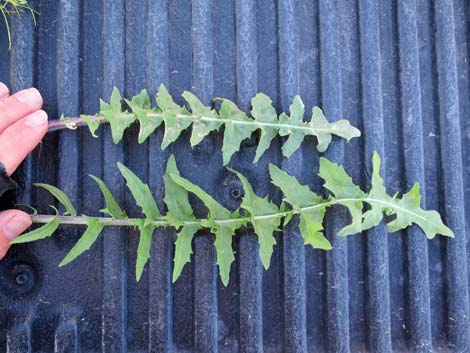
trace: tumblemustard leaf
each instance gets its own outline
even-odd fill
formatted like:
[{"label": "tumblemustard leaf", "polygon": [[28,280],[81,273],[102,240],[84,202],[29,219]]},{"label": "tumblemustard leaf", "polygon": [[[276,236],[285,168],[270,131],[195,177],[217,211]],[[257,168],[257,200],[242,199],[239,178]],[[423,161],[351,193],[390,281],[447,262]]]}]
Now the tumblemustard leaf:
[{"label": "tumblemustard leaf", "polygon": [[121,209],[117,202],[112,193],[103,181],[99,178],[93,175],[89,175],[98,185],[105,199],[106,204],[106,208],[99,211],[107,214],[116,219],[123,219],[128,217],[125,211]]},{"label": "tumblemustard leaf", "polygon": [[244,223],[243,221],[235,221],[237,222],[229,223],[215,222],[216,224],[210,229],[215,235],[215,246],[217,254],[217,262],[219,269],[219,274],[221,278],[222,283],[227,286],[229,282],[230,271],[231,265],[234,262],[235,258],[232,247],[232,238],[235,233],[236,229],[240,228]]},{"label": "tumblemustard leaf", "polygon": [[261,125],[257,126],[261,129],[261,134],[259,143],[257,148],[255,157],[253,163],[257,163],[259,159],[269,147],[273,138],[277,135],[277,130],[276,126],[278,123],[277,113],[272,105],[272,102],[270,98],[264,94],[258,93],[252,100],[252,110],[251,114],[256,122],[270,123],[274,125]]},{"label": "tumblemustard leaf", "polygon": [[60,263],[59,266],[61,267],[68,264],[74,260],[79,256],[89,249],[95,243],[105,226],[105,224],[101,223],[97,218],[89,217],[85,215],[81,215],[85,220],[87,224],[87,229],[78,241]]},{"label": "tumblemustard leaf", "polygon": [[338,203],[347,207],[351,215],[352,221],[350,225],[346,226],[339,232],[338,236],[344,236],[361,232],[362,228],[362,217],[363,203],[362,201],[366,195],[358,186],[353,183],[352,179],[345,171],[343,167],[330,161],[324,157],[320,157],[320,169],[319,176],[325,181],[324,186],[327,189],[333,194]]},{"label": "tumblemustard leaf", "polygon": [[121,173],[124,177],[126,179],[127,185],[133,196],[138,206],[140,206],[143,212],[147,218],[145,225],[147,225],[152,221],[159,220],[161,216],[157,206],[156,202],[148,185],[144,183],[130,170],[122,164],[118,163],[118,167]]},{"label": "tumblemustard leaf", "polygon": [[118,89],[114,86],[111,96],[109,104],[101,100],[100,103],[100,115],[103,115],[109,122],[111,129],[112,137],[115,144],[119,143],[122,139],[125,130],[135,121],[135,117],[130,114],[124,114],[122,110],[122,103],[121,105],[122,98],[120,93]]},{"label": "tumblemustard leaf", "polygon": [[[241,142],[250,137],[255,130],[257,130],[257,126],[254,124],[254,120],[247,117],[245,113],[240,110],[233,102],[227,99],[221,99],[222,101],[221,107],[219,113],[221,118],[228,120],[225,124],[224,136],[222,149],[223,157],[223,164],[227,165],[234,153],[239,151]],[[247,124],[236,123],[238,122],[244,122]]]},{"label": "tumblemustard leaf", "polygon": [[[262,263],[265,269],[269,268],[274,245],[277,243],[272,233],[279,230],[281,222],[282,216],[279,209],[276,205],[269,201],[267,197],[262,198],[255,194],[252,187],[246,178],[240,173],[232,169],[228,169],[236,174],[242,183],[245,193],[242,202],[241,207],[247,211],[248,211],[251,218],[250,220],[258,237],[260,247],[259,251]],[[276,215],[274,214],[279,214],[278,216],[269,218],[257,218],[257,216]]]},{"label": "tumblemustard leaf", "polygon": [[184,221],[195,220],[192,207],[189,202],[187,190],[179,185],[171,178],[170,174],[180,175],[176,165],[175,157],[172,154],[168,159],[166,171],[164,177],[165,192],[164,201],[167,207],[168,211],[165,218],[176,224]]},{"label": "tumblemustard leaf", "polygon": [[125,101],[130,107],[136,118],[139,122],[140,128],[138,138],[138,143],[142,143],[160,126],[163,121],[160,115],[157,115],[150,112],[151,104],[150,98],[146,90],[144,89],[137,95],[133,97],[131,101],[127,100]]},{"label": "tumblemustard leaf", "polygon": [[167,149],[168,145],[177,140],[182,132],[188,128],[192,123],[191,117],[188,114],[185,118],[183,113],[179,115],[173,111],[165,111],[162,113],[162,117],[165,124],[165,129],[163,138],[161,146],[162,150]]},{"label": "tumblemustard leaf", "polygon": [[[51,221],[40,227],[24,234],[10,241],[10,244],[14,244],[25,243],[43,239],[49,237],[56,231],[60,224],[60,221],[57,215]],[[57,214],[57,210],[55,209],[55,210]]]},{"label": "tumblemustard leaf", "polygon": [[209,216],[202,225],[211,229],[211,232],[215,234],[215,244],[217,255],[217,262],[221,279],[224,285],[228,285],[229,274],[231,265],[234,260],[232,245],[232,238],[236,229],[237,229],[247,222],[239,220],[221,205],[211,196],[198,186],[183,178],[176,174],[170,173],[171,178],[179,185],[197,196],[209,210]]},{"label": "tumblemustard leaf", "polygon": [[136,281],[139,282],[143,272],[144,268],[150,257],[150,251],[153,233],[156,227],[152,225],[145,225],[145,221],[143,221],[139,224],[140,236],[139,243],[137,251],[136,270]]},{"label": "tumblemustard leaf", "polygon": [[182,111],[182,107],[175,103],[172,97],[169,93],[165,86],[161,84],[157,93],[156,100],[157,103],[161,111],[171,111],[176,112],[178,113]]},{"label": "tumblemustard leaf", "polygon": [[77,213],[70,199],[63,191],[56,187],[48,184],[40,183],[34,183],[33,185],[44,189],[51,193],[65,208],[66,212],[65,211],[64,215],[69,215],[73,217],[77,216]]},{"label": "tumblemustard leaf", "polygon": [[191,224],[183,226],[177,235],[175,246],[174,263],[173,274],[172,279],[173,283],[178,279],[185,265],[190,262],[190,258],[192,253],[192,240],[197,231],[203,227],[199,224]]},{"label": "tumblemustard leaf", "polygon": [[285,125],[280,128],[279,133],[280,136],[289,136],[289,137],[282,147],[282,151],[284,156],[288,158],[299,148],[306,135],[311,135],[314,133],[306,129],[299,130],[294,127],[307,127],[307,123],[303,123],[303,117],[305,109],[304,105],[302,101],[299,96],[295,96],[294,100],[290,107],[290,116],[288,116],[284,113],[281,114],[279,118],[279,123]]},{"label": "tumblemustard leaf", "polygon": [[92,119],[87,115],[80,115],[81,119],[86,123],[92,136],[95,138],[99,137],[98,136],[96,133],[100,125],[100,122],[97,120]]},{"label": "tumblemustard leaf", "polygon": [[312,110],[312,117],[310,122],[310,126],[314,135],[318,138],[317,150],[320,152],[325,152],[329,145],[332,139],[332,134],[343,138],[348,141],[355,137],[359,137],[361,134],[359,130],[351,125],[347,120],[340,120],[333,122],[328,122],[321,109],[315,106]]},{"label": "tumblemustard leaf", "polygon": [[204,204],[208,208],[211,218],[217,220],[230,219],[231,212],[221,205],[210,195],[201,188],[188,180],[174,173],[171,173],[170,176],[173,180],[176,183],[190,192],[196,195]]},{"label": "tumblemustard leaf", "polygon": [[[183,97],[188,103],[192,111],[192,114],[199,118],[194,119],[192,127],[192,133],[190,141],[192,147],[198,144],[212,131],[216,131],[222,126],[223,122],[217,121],[218,117],[217,112],[206,106],[193,94],[191,92],[185,91],[182,95]],[[212,120],[205,120],[205,118],[214,119]]]},{"label": "tumblemustard leaf", "polygon": [[417,224],[424,232],[429,239],[434,238],[436,234],[453,237],[453,233],[448,227],[444,225],[438,212],[434,211],[428,211],[421,209],[420,204],[421,197],[419,191],[419,183],[414,184],[408,193],[404,194],[401,199],[395,196],[391,197],[386,194],[386,190],[380,175],[380,156],[375,151],[372,160],[373,167],[372,180],[372,186],[366,201],[372,208],[363,215],[363,228],[367,229],[378,224],[382,220],[384,211],[389,215],[395,215],[395,219],[388,222],[387,227],[389,232],[395,232],[399,230],[404,229],[413,224]]},{"label": "tumblemustard leaf", "polygon": [[[323,220],[327,205],[327,201],[310,190],[307,186],[301,185],[295,177],[291,176],[274,165],[270,163],[269,170],[272,182],[275,185],[284,193],[284,201],[290,204],[296,212],[300,213],[300,230],[306,244],[310,245],[314,248],[328,250],[332,249],[331,244],[323,233]],[[285,224],[288,222],[285,219]]]}]

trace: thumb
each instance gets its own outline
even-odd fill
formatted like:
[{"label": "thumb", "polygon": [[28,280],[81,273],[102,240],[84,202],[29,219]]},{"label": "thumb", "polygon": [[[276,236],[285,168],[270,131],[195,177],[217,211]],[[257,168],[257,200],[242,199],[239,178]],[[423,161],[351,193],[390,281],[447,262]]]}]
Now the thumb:
[{"label": "thumb", "polygon": [[10,241],[17,237],[31,226],[32,222],[30,217],[27,213],[17,210],[8,210],[6,211],[0,212],[0,259],[3,259],[7,252],[10,246]]}]

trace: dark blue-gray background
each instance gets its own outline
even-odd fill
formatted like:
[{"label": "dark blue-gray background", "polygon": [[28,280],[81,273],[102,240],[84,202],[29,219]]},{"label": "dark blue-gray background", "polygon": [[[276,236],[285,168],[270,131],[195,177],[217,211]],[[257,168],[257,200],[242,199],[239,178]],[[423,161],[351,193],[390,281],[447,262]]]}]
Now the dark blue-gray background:
[{"label": "dark blue-gray background", "polygon": [[[383,174],[390,192],[407,190],[415,180],[421,183],[423,207],[439,210],[456,235],[454,240],[437,238],[429,242],[418,228],[388,235],[382,225],[366,233],[339,240],[334,234],[349,220],[344,209],[329,210],[324,227],[335,248],[329,253],[305,247],[295,223],[276,235],[277,243],[269,271],[264,272],[258,259],[256,239],[250,234],[239,234],[233,241],[236,257],[229,286],[224,288],[218,279],[212,236],[202,235],[194,240],[192,261],[175,284],[171,285],[173,231],[156,230],[150,261],[139,284],[134,273],[138,233],[117,229],[107,230],[90,251],[65,268],[56,267],[83,230],[65,226],[50,239],[12,249],[0,266],[0,349],[15,352],[297,352],[470,352],[469,299],[466,231],[469,232],[470,196],[469,3],[464,0],[351,1],[197,0],[125,0],[33,1],[32,6],[39,12],[36,28],[29,14],[12,18],[13,48],[9,53],[4,24],[0,25],[0,80],[8,83],[13,91],[32,86],[41,89],[50,118],[97,112],[100,97],[108,98],[114,85],[130,96],[146,87],[153,96],[162,81],[177,98],[183,90],[193,90],[207,105],[214,96],[230,97],[247,110],[256,91],[270,95],[278,111],[287,110],[293,95],[300,94],[308,109],[319,104],[331,120],[346,118],[363,131],[363,136],[347,144],[335,139],[326,156],[345,165],[355,181],[367,188],[372,151],[378,150],[383,158]],[[96,212],[103,204],[98,188],[87,175],[91,173],[102,177],[132,216],[140,212],[127,193],[115,163],[122,161],[149,183],[162,206],[162,174],[168,154],[175,153],[182,175],[202,186],[229,208],[238,207],[240,183],[222,167],[221,149],[222,133],[214,134],[192,150],[187,132],[167,151],[160,151],[161,130],[142,145],[137,145],[137,126],[128,131],[123,144],[113,145],[108,128],[101,128],[96,140],[85,130],[50,133],[15,177],[23,185],[15,200],[39,206],[43,213],[54,200],[30,186],[33,181],[47,182],[65,189],[81,212]],[[231,166],[246,174],[259,194],[269,194],[278,201],[281,195],[268,182],[267,163],[275,163],[318,191],[322,189],[317,174],[319,157],[312,140],[305,141],[301,150],[288,160],[282,159],[278,139],[257,165],[251,165],[256,143],[255,135],[232,160]]]}]

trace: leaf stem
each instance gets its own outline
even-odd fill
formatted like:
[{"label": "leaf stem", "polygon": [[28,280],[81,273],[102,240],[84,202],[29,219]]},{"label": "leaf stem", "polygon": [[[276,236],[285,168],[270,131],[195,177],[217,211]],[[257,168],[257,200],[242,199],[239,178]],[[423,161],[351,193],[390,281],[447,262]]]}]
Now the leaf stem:
[{"label": "leaf stem", "polygon": [[[272,214],[262,215],[251,217],[244,217],[229,219],[213,220],[219,224],[225,224],[243,221],[248,222],[252,220],[259,220],[282,217],[289,215],[294,215],[319,208],[328,207],[337,204],[343,204],[347,202],[357,202],[380,203],[390,208],[394,208],[424,220],[425,218],[406,209],[400,207],[395,204],[387,202],[382,200],[366,197],[364,198],[353,198],[331,199],[321,203],[287,211],[280,212]],[[57,217],[61,224],[76,225],[87,225],[85,218],[80,216],[59,216],[38,214],[36,215],[31,215],[32,223],[45,224],[50,222]],[[134,227],[145,218],[136,218],[116,219],[109,217],[93,217],[107,226],[125,226]],[[163,218],[160,220],[156,220],[150,223],[157,227],[168,227],[188,225],[200,225],[207,224],[208,219],[198,219],[191,221],[184,221],[177,224]]]},{"label": "leaf stem", "polygon": [[[296,130],[305,131],[311,134],[318,135],[318,133],[327,132],[333,133],[337,130],[335,126],[322,128],[317,127],[313,128],[306,123],[302,126],[278,123],[270,123],[266,122],[226,119],[219,117],[211,117],[189,114],[191,115],[183,114],[177,114],[175,118],[183,120],[188,119],[195,121],[197,120],[211,122],[218,122],[224,124],[231,123],[237,125],[253,125],[261,127],[267,127],[279,129],[284,128],[292,130]],[[48,132],[65,129],[75,129],[78,127],[87,125],[84,119],[77,117],[73,117],[60,120],[53,120],[49,122]],[[107,123],[109,122],[104,116],[96,115],[86,116],[90,120],[102,123]],[[159,118],[163,118],[163,113],[156,112],[152,110],[145,110],[148,117]],[[134,117],[134,113],[128,113],[125,112],[116,114],[116,118],[125,118]]]}]

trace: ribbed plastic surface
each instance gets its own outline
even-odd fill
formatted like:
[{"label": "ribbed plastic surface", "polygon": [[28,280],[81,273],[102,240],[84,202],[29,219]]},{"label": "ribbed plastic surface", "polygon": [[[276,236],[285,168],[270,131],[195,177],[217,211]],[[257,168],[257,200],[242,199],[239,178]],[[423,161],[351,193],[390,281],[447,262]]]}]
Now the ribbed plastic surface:
[{"label": "ribbed plastic surface", "polygon": [[[329,159],[345,164],[355,181],[367,187],[372,152],[377,149],[383,157],[384,177],[390,191],[404,191],[416,180],[421,183],[425,208],[440,210],[457,237],[453,240],[437,238],[429,242],[417,227],[398,234],[387,234],[383,225],[366,233],[345,239],[334,235],[349,218],[340,207],[327,214],[326,232],[336,248],[328,253],[305,247],[296,225],[289,226],[276,236],[278,242],[269,271],[262,270],[254,237],[244,233],[234,239],[236,254],[229,286],[224,288],[218,278],[212,235],[203,235],[194,240],[192,261],[175,284],[171,284],[173,232],[159,229],[154,239],[151,259],[140,283],[136,283],[134,273],[138,234],[117,229],[107,230],[91,250],[74,263],[60,269],[57,264],[80,235],[79,230],[65,226],[53,238],[24,246],[15,246],[0,266],[0,350],[11,352],[342,352],[470,352],[469,293],[466,234],[469,230],[470,204],[470,101],[469,97],[470,5],[466,0],[405,1],[215,0],[125,0],[35,1],[31,3],[39,12],[35,28],[30,14],[12,19],[14,48],[8,53],[4,25],[0,26],[0,81],[8,82],[13,91],[35,85],[42,92],[49,117],[97,112],[100,97],[108,98],[114,85],[130,96],[146,87],[153,96],[162,81],[176,97],[184,90],[192,90],[207,104],[217,95],[232,99],[248,110],[251,97],[258,91],[271,95],[278,110],[287,110],[293,95],[300,94],[309,110],[314,104],[322,107],[330,119],[347,118],[364,132],[362,137],[346,144],[336,139],[327,153]],[[162,175],[168,154],[175,153],[181,173],[207,190],[226,206],[235,209],[241,200],[231,197],[241,185],[222,165],[220,134],[214,134],[192,150],[186,133],[166,152],[160,151],[161,131],[139,146],[135,127],[126,135],[124,144],[114,145],[106,127],[95,140],[84,130],[49,134],[42,145],[15,176],[23,186],[16,200],[37,205],[44,213],[53,199],[31,187],[32,180],[58,185],[68,193],[81,212],[96,212],[103,203],[96,185],[86,174],[102,176],[122,204],[135,216],[140,210],[127,198],[123,180],[118,174],[115,162],[122,161],[150,184],[158,200],[162,200]],[[281,197],[268,182],[267,163],[275,163],[319,191],[318,155],[311,140],[288,160],[282,159],[278,139],[257,165],[251,165],[256,143],[254,138],[232,160],[231,166],[247,175],[258,193]]]}]

